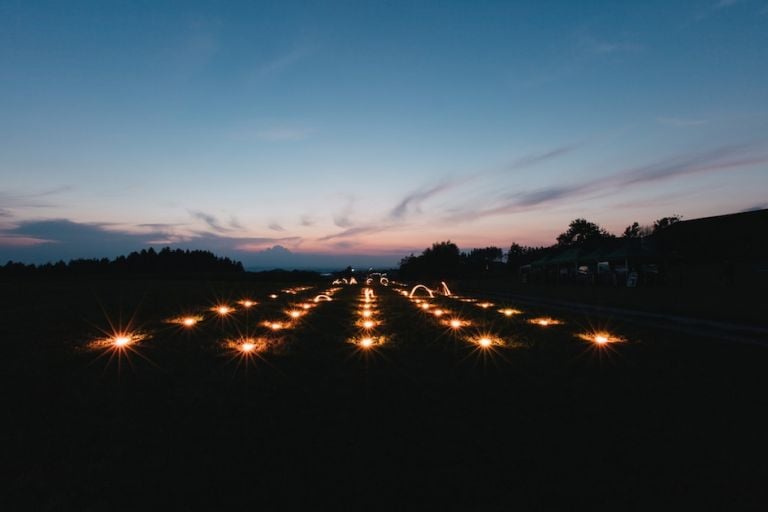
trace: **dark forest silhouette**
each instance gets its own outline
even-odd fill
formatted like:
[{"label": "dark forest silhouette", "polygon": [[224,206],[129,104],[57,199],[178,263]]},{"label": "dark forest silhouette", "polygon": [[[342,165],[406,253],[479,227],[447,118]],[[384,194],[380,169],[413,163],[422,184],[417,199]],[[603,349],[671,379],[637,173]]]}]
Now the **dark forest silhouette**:
[{"label": "dark forest silhouette", "polygon": [[152,248],[144,249],[111,260],[107,258],[95,259],[75,259],[68,262],[61,261],[39,265],[21,263],[10,261],[0,268],[0,272],[6,275],[34,275],[45,274],[56,275],[79,274],[177,274],[209,273],[224,274],[245,272],[242,263],[226,257],[219,257],[209,251],[173,249],[166,247],[157,252]]},{"label": "dark forest silhouette", "polygon": [[597,224],[582,218],[573,219],[565,231],[556,237],[555,243],[546,247],[524,246],[514,242],[506,253],[499,247],[487,247],[462,253],[456,244],[449,241],[435,243],[417,256],[412,254],[400,261],[400,275],[406,279],[465,278],[515,276],[526,282],[615,284],[622,285],[631,281],[640,284],[711,282],[730,285],[736,283],[751,284],[764,281],[767,254],[768,209],[685,221],[678,214],[661,218],[645,227],[636,222],[626,227],[621,236],[613,235]]}]

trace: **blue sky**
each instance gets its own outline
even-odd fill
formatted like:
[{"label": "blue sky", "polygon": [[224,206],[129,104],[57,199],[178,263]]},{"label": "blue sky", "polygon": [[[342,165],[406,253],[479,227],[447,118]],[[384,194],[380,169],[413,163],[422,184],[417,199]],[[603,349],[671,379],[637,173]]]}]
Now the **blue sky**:
[{"label": "blue sky", "polygon": [[112,256],[152,244],[210,248],[253,265],[311,265],[313,261],[393,262],[438,240],[452,239],[463,248],[513,243],[548,244],[576,217],[586,217],[617,233],[636,219],[643,224],[673,213],[689,218],[768,207],[768,0],[605,2],[79,2],[0,2],[0,259],[35,261],[83,256]]}]

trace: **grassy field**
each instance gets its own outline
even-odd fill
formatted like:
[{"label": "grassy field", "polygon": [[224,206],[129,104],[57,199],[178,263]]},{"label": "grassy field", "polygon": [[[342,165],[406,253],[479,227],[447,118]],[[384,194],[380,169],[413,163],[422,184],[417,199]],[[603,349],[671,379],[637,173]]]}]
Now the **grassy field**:
[{"label": "grassy field", "polygon": [[[362,340],[363,286],[346,286],[333,293],[333,301],[311,301],[327,288],[318,286],[292,294],[280,283],[83,280],[0,283],[4,421],[4,510],[224,509],[229,508],[333,508],[586,509],[637,510],[683,508],[764,510],[768,503],[765,412],[768,408],[768,349],[689,337],[623,324],[612,319],[562,315],[503,303],[488,307],[444,296],[430,301],[427,311],[390,287],[374,286],[375,300],[369,303],[376,344],[368,348],[350,342]],[[121,350],[93,348],[92,343],[111,327],[126,328],[130,327],[148,336]],[[599,345],[576,336],[598,330],[607,330],[627,341]],[[238,352],[237,339],[265,340],[265,351]],[[165,321],[187,313],[204,317],[191,329]],[[528,322],[539,316],[555,316],[564,323],[545,327]],[[296,320],[285,313],[306,302],[313,305]],[[457,317],[471,324],[455,331],[442,322]],[[220,302],[236,309],[224,317],[209,309]],[[485,335],[499,342],[485,349],[475,343]],[[247,297],[259,303],[246,311],[237,301]],[[508,317],[498,311],[508,307],[523,310]],[[275,331],[263,322],[282,322],[286,328]]]}]

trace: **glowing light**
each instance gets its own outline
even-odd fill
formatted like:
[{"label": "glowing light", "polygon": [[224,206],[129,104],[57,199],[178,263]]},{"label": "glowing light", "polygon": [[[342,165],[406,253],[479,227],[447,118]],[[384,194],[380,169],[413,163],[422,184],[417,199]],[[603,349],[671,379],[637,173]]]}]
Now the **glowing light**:
[{"label": "glowing light", "polygon": [[361,312],[361,315],[365,318],[369,318],[372,316],[372,312],[369,310],[365,310]]},{"label": "glowing light", "polygon": [[400,292],[401,294],[402,295],[407,297],[408,296],[409,296],[408,292],[404,290]]},{"label": "glowing light", "polygon": [[441,309],[437,309],[432,312],[432,313],[434,316],[439,317],[443,315],[444,313],[445,312]]},{"label": "glowing light", "polygon": [[89,343],[89,347],[95,349],[105,349],[112,350],[120,354],[129,351],[135,351],[132,347],[147,337],[147,335],[145,334],[134,332],[121,331],[112,333],[104,338],[97,339]]},{"label": "glowing light", "polygon": [[350,277],[349,283],[350,285],[354,284],[358,284],[357,280],[353,277],[351,279]]},{"label": "glowing light", "polygon": [[424,285],[420,284],[415,286],[414,286],[409,295],[409,297],[413,297],[414,293],[419,289],[424,289],[428,294],[430,298],[434,298],[433,291]]},{"label": "glowing light", "polygon": [[447,325],[453,329],[460,329],[465,326],[469,325],[469,322],[456,318],[455,318],[448,320]]},{"label": "glowing light", "polygon": [[166,321],[169,323],[176,324],[186,328],[190,328],[195,326],[199,322],[203,320],[203,317],[198,315],[199,316],[184,316],[173,318]]},{"label": "glowing light", "polygon": [[358,338],[353,338],[348,341],[354,345],[363,350],[372,350],[379,346],[384,344],[385,340],[384,336],[372,336],[364,335]]},{"label": "glowing light", "polygon": [[452,295],[450,290],[444,281],[441,281],[442,293],[447,296],[451,296]]},{"label": "glowing light", "polygon": [[481,302],[483,303],[478,303],[477,306],[482,307],[480,308],[486,309],[493,306],[493,303],[487,302]]},{"label": "glowing light", "polygon": [[427,310],[432,306],[428,303],[422,303],[420,306],[422,309]]},{"label": "glowing light", "polygon": [[[508,308],[503,309],[499,310],[499,312],[508,317],[521,313],[521,311],[514,309]],[[481,307],[483,307],[482,304]]]},{"label": "glowing light", "polygon": [[577,336],[582,339],[589,342],[593,343],[598,346],[604,346],[608,344],[622,342],[627,340],[617,335],[615,335],[605,331],[593,331],[595,332],[590,332],[578,334]]},{"label": "glowing light", "polygon": [[245,299],[237,302],[245,308],[250,308],[256,305],[256,302],[247,299]]},{"label": "glowing light", "polygon": [[311,305],[306,303],[302,303],[300,306],[301,308],[305,310],[309,310],[312,306]]},{"label": "glowing light", "polygon": [[475,344],[482,349],[490,349],[496,346],[501,346],[505,343],[500,339],[488,334],[483,334],[469,340]]},{"label": "glowing light", "polygon": [[240,353],[245,358],[250,359],[254,354],[266,351],[269,347],[269,340],[264,338],[259,338],[243,337],[238,339],[227,342],[227,346],[233,350]]},{"label": "glowing light", "polygon": [[303,312],[298,310],[292,310],[288,312],[288,315],[292,318],[296,319],[302,316]]},{"label": "glowing light", "polygon": [[322,294],[318,295],[313,299],[316,303],[320,301],[321,300],[330,301],[332,300],[330,296],[326,294]]},{"label": "glowing light", "polygon": [[538,318],[534,318],[529,320],[530,324],[538,325],[543,327],[547,327],[549,326],[562,324],[562,322],[558,320],[548,317],[542,317]]},{"label": "glowing light", "polygon": [[278,295],[276,294],[271,294],[270,293],[269,298],[274,299],[278,298]]},{"label": "glowing light", "polygon": [[384,277],[381,277],[380,280],[380,284],[384,286],[388,286],[390,282],[388,278]]},{"label": "glowing light", "polygon": [[373,328],[375,326],[375,322],[374,322],[370,320],[367,320],[363,322],[362,325],[364,328],[369,329]]},{"label": "glowing light", "polygon": [[221,316],[225,316],[229,314],[234,310],[230,307],[225,305],[219,305],[212,308],[212,311],[216,312],[217,314]]}]

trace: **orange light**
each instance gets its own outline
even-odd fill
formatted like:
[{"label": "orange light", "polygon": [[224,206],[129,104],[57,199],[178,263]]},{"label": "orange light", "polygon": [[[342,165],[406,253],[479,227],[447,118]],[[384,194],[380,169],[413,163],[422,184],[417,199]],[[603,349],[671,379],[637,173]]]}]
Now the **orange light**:
[{"label": "orange light", "polygon": [[194,326],[197,322],[196,318],[191,317],[187,317],[182,320],[182,324],[186,327],[190,327]]},{"label": "orange light", "polygon": [[445,312],[441,309],[437,309],[432,312],[436,317],[439,317],[443,315],[444,313]]},{"label": "orange light", "polygon": [[271,294],[270,293],[269,298],[274,299],[275,299],[279,296],[276,294]]},{"label": "orange light", "polygon": [[247,299],[239,301],[239,304],[246,308],[250,308],[256,305],[257,304],[253,301]]},{"label": "orange light", "polygon": [[221,316],[225,316],[231,313],[234,310],[230,307],[225,305],[221,305],[214,307],[212,310]]},{"label": "orange light", "polygon": [[425,310],[429,309],[431,305],[428,303],[423,303],[422,305],[421,303],[421,308]]},{"label": "orange light", "polygon": [[302,314],[302,312],[297,310],[292,310],[288,312],[288,313],[290,317],[295,319],[300,317]]},{"label": "orange light", "polygon": [[481,308],[486,309],[490,307],[493,306],[493,303],[488,302],[485,302],[481,303],[476,304]]},{"label": "orange light", "polygon": [[364,348],[369,348],[374,344],[373,339],[369,337],[364,338],[360,340],[360,345]]},{"label": "orange light", "polygon": [[503,309],[499,310],[499,312],[508,317],[521,313],[519,310],[508,308]]},{"label": "orange light", "polygon": [[130,336],[116,336],[113,340],[114,345],[117,347],[123,347],[131,343],[132,340]]},{"label": "orange light", "polygon": [[558,325],[562,323],[561,321],[552,318],[546,317],[539,317],[541,318],[536,318],[529,320],[530,323],[544,327],[546,327],[554,325]]},{"label": "orange light", "polygon": [[595,331],[586,333],[578,334],[578,337],[586,341],[591,342],[598,346],[604,346],[608,344],[622,342],[626,340],[619,336],[610,333],[605,331]]},{"label": "orange light", "polygon": [[370,320],[367,320],[362,323],[363,327],[367,329],[373,328],[375,325],[375,323],[374,322]]},{"label": "orange light", "polygon": [[372,312],[369,310],[365,310],[361,312],[361,315],[365,318],[369,318],[372,316]]},{"label": "orange light", "polygon": [[461,320],[457,319],[451,319],[449,323],[450,327],[454,329],[458,329],[462,327],[463,326],[463,322]]},{"label": "orange light", "polygon": [[246,342],[241,345],[241,350],[244,352],[252,352],[256,347],[255,343],[250,342]]}]

